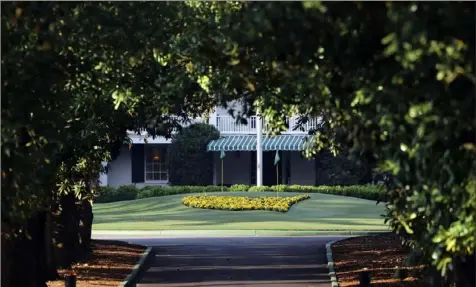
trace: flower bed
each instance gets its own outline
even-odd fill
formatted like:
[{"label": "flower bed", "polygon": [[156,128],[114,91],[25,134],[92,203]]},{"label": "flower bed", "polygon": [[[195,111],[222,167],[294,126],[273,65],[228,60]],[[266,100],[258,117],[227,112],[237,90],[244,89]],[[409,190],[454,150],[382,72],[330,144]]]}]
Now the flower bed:
[{"label": "flower bed", "polygon": [[265,210],[283,212],[287,212],[293,204],[303,200],[309,199],[310,195],[300,195],[302,196],[284,197],[255,197],[233,196],[185,196],[182,201],[184,205],[195,208],[212,209],[236,211],[243,210]]}]

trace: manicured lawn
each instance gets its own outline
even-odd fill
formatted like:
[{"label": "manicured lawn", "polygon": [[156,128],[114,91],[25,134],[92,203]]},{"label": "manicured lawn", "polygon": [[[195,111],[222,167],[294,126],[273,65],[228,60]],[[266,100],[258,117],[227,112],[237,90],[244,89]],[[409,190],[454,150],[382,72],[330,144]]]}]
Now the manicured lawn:
[{"label": "manicured lawn", "polygon": [[[323,194],[310,194],[311,198],[293,205],[289,211],[285,213],[266,211],[231,211],[198,209],[185,206],[181,203],[184,194],[127,201],[98,204],[94,204],[94,230],[248,230],[252,229],[273,230],[386,230],[387,226],[383,224],[383,219],[380,215],[384,213],[384,204],[377,204],[373,201],[347,197]],[[228,192],[221,193],[214,192],[213,195],[256,196],[276,196],[270,192],[236,192],[232,193]],[[280,193],[280,196],[296,196],[300,193]]]}]

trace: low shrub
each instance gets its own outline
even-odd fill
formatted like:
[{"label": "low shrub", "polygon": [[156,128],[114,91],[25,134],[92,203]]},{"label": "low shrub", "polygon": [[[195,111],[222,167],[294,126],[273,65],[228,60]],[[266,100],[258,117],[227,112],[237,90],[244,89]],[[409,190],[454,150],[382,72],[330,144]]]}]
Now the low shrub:
[{"label": "low shrub", "polygon": [[[143,188],[138,191],[137,197],[138,199],[152,197],[171,195],[191,193],[201,193],[214,192],[218,192],[222,191],[222,186],[149,186]],[[223,187],[223,191],[228,191],[228,187]]]},{"label": "low shrub", "polygon": [[[262,186],[260,187],[241,184],[237,184],[230,187],[223,187],[223,191],[236,192],[282,192],[305,193],[319,193],[354,197],[369,200],[381,201],[386,202],[386,191],[382,185],[364,185],[342,186],[312,186],[290,185]],[[191,193],[209,193],[222,191],[222,186],[149,186],[139,189],[132,185],[127,186],[120,186],[117,190],[111,187],[101,187],[99,194],[95,201],[99,203],[144,198]]]},{"label": "low shrub", "polygon": [[138,191],[138,188],[134,185],[123,185],[118,188],[116,192],[116,196],[120,199],[118,200],[132,200],[136,199]]},{"label": "low shrub", "polygon": [[124,185],[116,189],[112,187],[100,187],[98,195],[95,200],[95,202],[100,203],[114,202],[119,201],[132,200],[136,199],[138,194],[138,188],[134,185]]},{"label": "low shrub", "polygon": [[137,197],[137,199],[147,198],[151,197],[155,197],[154,193],[155,187],[149,186],[138,190]]},{"label": "low shrub", "polygon": [[99,203],[103,203],[115,201],[114,198],[114,197],[116,193],[116,189],[112,187],[106,186],[102,187],[101,186],[98,190],[98,193],[95,199],[95,202]]},{"label": "low shrub", "polygon": [[286,192],[286,187],[288,186],[284,185],[276,185],[274,186],[270,186],[269,189],[270,191],[279,192]]},{"label": "low shrub", "polygon": [[379,201],[387,201],[386,194],[384,187],[380,185],[355,185],[351,186],[321,186],[315,187],[316,191],[314,192],[329,194],[337,195],[354,197],[364,199]]},{"label": "low shrub", "polygon": [[265,210],[283,212],[287,212],[292,205],[300,201],[311,198],[309,195],[304,195],[289,197],[256,197],[234,196],[185,196],[182,201],[184,205],[196,208],[226,210],[232,211],[247,210]]},{"label": "low shrub", "polygon": [[264,192],[271,191],[271,188],[267,186],[252,186],[247,190],[250,192]]},{"label": "low shrub", "polygon": [[229,189],[229,191],[242,192],[248,191],[250,188],[250,186],[243,184],[234,184],[236,185],[232,185]]}]

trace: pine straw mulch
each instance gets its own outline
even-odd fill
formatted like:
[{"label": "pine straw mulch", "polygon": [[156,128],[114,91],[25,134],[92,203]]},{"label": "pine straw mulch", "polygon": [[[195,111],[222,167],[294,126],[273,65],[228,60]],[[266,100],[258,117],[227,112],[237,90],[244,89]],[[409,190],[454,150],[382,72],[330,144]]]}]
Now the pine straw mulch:
[{"label": "pine straw mulch", "polygon": [[[92,255],[86,260],[82,260],[72,267],[77,276],[77,287],[102,286],[113,286],[117,287],[127,276],[138,262],[146,247],[117,241],[92,240]],[[61,279],[48,282],[48,287],[65,287],[64,276],[67,270],[58,270]]]},{"label": "pine straw mulch", "polygon": [[335,263],[335,269],[337,278],[341,287],[359,286],[359,273],[366,268],[370,273],[372,286],[385,287],[423,287],[428,285],[414,277],[409,276],[402,281],[395,277],[395,273],[396,269],[407,269],[403,272],[414,271],[419,272],[423,266],[405,267],[405,261],[407,257],[408,251],[400,245],[400,241],[397,236],[391,233],[379,235],[356,237],[347,239],[337,242],[332,245],[333,258]]}]

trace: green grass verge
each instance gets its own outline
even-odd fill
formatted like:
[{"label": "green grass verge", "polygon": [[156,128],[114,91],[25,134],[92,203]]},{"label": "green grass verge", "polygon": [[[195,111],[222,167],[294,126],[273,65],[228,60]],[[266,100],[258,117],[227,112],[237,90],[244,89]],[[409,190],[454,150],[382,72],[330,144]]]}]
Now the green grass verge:
[{"label": "green grass verge", "polygon": [[210,186],[147,186],[139,189],[134,185],[125,185],[115,188],[107,186],[101,187],[95,199],[95,203],[103,203],[128,200],[180,194],[197,193],[224,192],[273,192],[280,193],[284,192],[305,193],[318,193],[340,195],[372,200],[376,200],[385,201],[386,195],[387,194],[383,186],[379,185],[364,185],[342,186],[311,186],[289,185],[261,186],[251,186],[239,184],[230,187]]},{"label": "green grass verge", "polygon": [[[388,229],[380,215],[384,213],[384,204],[376,205],[375,201],[339,196],[315,193],[309,199],[298,203],[292,206],[288,212],[282,213],[257,210],[249,211],[238,211],[209,210],[190,208],[182,204],[183,195],[175,195],[108,203],[94,204],[94,230],[244,230],[381,230]],[[255,192],[237,192],[232,195],[253,197],[266,196],[271,196],[271,193]],[[278,196],[295,196],[301,194],[282,192]],[[229,192],[220,193],[215,191],[214,196],[230,196]]]}]

